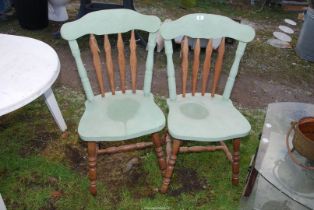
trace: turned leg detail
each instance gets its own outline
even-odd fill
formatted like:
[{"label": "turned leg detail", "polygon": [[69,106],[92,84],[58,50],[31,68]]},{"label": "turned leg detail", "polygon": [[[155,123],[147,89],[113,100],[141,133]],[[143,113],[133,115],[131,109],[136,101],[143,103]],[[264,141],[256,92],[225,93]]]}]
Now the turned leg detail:
[{"label": "turned leg detail", "polygon": [[168,189],[170,182],[171,177],[173,173],[175,162],[176,164],[177,154],[179,151],[181,141],[179,140],[174,139],[173,141],[172,154],[168,163],[165,175],[163,179],[162,187],[161,187],[160,191],[161,193],[165,193],[169,190]]},{"label": "turned leg detail", "polygon": [[97,146],[95,142],[88,142],[88,159],[89,175],[90,185],[89,190],[91,194],[95,196],[97,194],[96,183],[96,174],[97,156]]},{"label": "turned leg detail", "polygon": [[234,140],[233,141],[233,153],[232,170],[232,184],[234,185],[238,185],[239,183],[239,168],[240,162],[239,164],[240,156],[240,139],[236,139]]},{"label": "turned leg detail", "polygon": [[163,149],[162,151],[161,141],[158,133],[153,133],[152,136],[152,140],[155,146],[155,149],[159,164],[160,169],[163,175],[165,172],[165,170],[167,166],[166,162],[164,158]]}]

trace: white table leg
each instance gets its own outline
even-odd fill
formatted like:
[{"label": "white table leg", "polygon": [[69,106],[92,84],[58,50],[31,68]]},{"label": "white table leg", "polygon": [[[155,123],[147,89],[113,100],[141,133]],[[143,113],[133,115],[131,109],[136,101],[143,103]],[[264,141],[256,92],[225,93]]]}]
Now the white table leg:
[{"label": "white table leg", "polygon": [[66,124],[63,117],[58,105],[58,104],[52,91],[50,87],[44,94],[45,101],[53,117],[61,131],[65,131],[67,128]]},{"label": "white table leg", "polygon": [[3,200],[1,196],[1,193],[0,196],[0,210],[6,210],[6,207]]}]

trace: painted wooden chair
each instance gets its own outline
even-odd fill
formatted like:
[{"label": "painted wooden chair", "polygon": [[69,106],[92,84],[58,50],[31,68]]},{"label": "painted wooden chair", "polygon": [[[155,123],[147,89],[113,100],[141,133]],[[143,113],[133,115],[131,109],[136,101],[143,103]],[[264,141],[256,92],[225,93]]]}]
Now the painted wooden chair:
[{"label": "painted wooden chair", "polygon": [[[88,142],[88,153],[90,188],[90,192],[96,196],[96,165],[97,155],[129,151],[135,149],[141,149],[150,146],[154,144],[161,170],[166,169],[166,163],[163,157],[160,138],[158,132],[164,128],[165,124],[165,118],[159,107],[155,104],[151,89],[154,50],[156,43],[156,33],[160,27],[161,23],[159,17],[143,15],[134,11],[125,9],[115,9],[90,13],[78,20],[63,25],[61,29],[62,37],[69,42],[70,48],[76,62],[78,70],[87,99],[85,103],[85,111],[79,123],[78,132],[81,139]],[[148,50],[146,62],[146,66],[143,90],[137,90],[137,62],[136,43],[134,30],[140,30],[149,32]],[[85,35],[90,35],[89,43],[100,90],[100,95],[94,95],[85,68],[81,59],[79,47],[76,39]],[[100,149],[97,143],[104,141],[109,142],[133,139],[147,134],[152,134],[152,142],[143,142],[115,147]],[[117,39],[118,63],[120,78],[120,87],[121,91],[116,91],[115,74],[111,50],[111,46],[108,35],[117,33]],[[131,90],[126,90],[126,62],[123,39],[121,33],[125,33],[131,31],[130,46],[130,58]],[[105,91],[101,60],[99,54],[99,50],[95,35],[104,35],[104,50],[106,63],[106,67],[110,88],[110,92]]]},{"label": "painted wooden chair", "polygon": [[[171,153],[161,189],[162,194],[167,192],[170,181],[173,171],[178,152],[196,152],[222,150],[226,155],[232,164],[232,183],[237,186],[239,177],[239,156],[240,138],[249,134],[251,128],[249,123],[246,119],[233,105],[230,96],[238,70],[239,64],[247,43],[253,40],[256,32],[249,26],[240,24],[226,17],[222,16],[206,14],[191,14],[182,17],[176,21],[164,23],[161,27],[160,31],[161,35],[165,40],[165,51],[167,58],[167,68],[169,92],[169,98],[167,101],[169,108],[168,123],[168,131],[173,140]],[[216,94],[217,87],[221,72],[225,47],[224,37],[229,37],[239,41],[232,67],[222,95]],[[171,39],[183,35],[185,36],[182,42],[181,49],[181,56],[182,94],[177,94],[175,78],[175,70],[172,56],[173,52]],[[212,42],[213,38],[222,38],[218,49],[217,57],[215,61],[212,83],[210,92],[206,92],[211,68]],[[187,83],[189,62],[188,59],[189,52],[188,42],[189,38],[195,38],[195,44],[192,69],[191,89],[191,93],[187,93]],[[186,140],[202,142],[219,142],[219,145],[213,146],[202,146],[180,147],[181,143]],[[200,39],[208,39],[204,61],[201,74],[199,74],[200,54]],[[224,141],[233,139],[233,156],[224,142]],[[201,75],[200,84],[201,91],[197,92],[198,75]]]}]

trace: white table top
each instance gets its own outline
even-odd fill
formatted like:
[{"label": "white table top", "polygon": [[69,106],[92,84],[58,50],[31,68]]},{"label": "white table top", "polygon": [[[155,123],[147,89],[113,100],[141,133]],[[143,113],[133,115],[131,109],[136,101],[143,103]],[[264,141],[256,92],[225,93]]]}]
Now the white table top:
[{"label": "white table top", "polygon": [[15,110],[29,103],[47,91],[55,81],[60,71],[60,63],[57,55],[53,48],[41,41],[26,37],[0,34],[0,116]]}]

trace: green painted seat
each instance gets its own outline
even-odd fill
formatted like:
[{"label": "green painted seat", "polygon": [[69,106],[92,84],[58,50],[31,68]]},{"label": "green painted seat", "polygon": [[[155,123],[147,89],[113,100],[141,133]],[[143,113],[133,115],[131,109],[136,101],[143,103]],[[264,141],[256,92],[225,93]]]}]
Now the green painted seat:
[{"label": "green painted seat", "polygon": [[131,139],[157,132],[164,128],[165,124],[165,118],[161,110],[155,103],[151,94],[149,97],[144,96],[143,91],[136,91],[136,95],[130,91],[126,91],[125,95],[120,91],[116,91],[116,95],[109,95],[106,97],[97,96],[92,102],[88,101],[85,102],[86,109],[79,123],[78,131],[81,139],[87,141],[117,141]]},{"label": "green painted seat", "polygon": [[[169,108],[169,112],[167,124],[168,128],[168,132],[173,139],[172,154],[167,154],[170,159],[162,185],[161,192],[165,193],[168,189],[176,158],[178,152],[195,152],[223,150],[230,161],[233,168],[232,183],[237,185],[239,172],[239,156],[240,138],[249,134],[251,127],[249,123],[246,119],[233,105],[230,96],[238,70],[239,64],[247,43],[253,40],[256,32],[249,26],[240,24],[227,17],[217,15],[205,14],[191,14],[182,17],[174,21],[165,23],[160,27],[160,32],[165,41],[165,51],[167,58],[167,67],[169,94],[169,98],[167,101]],[[223,60],[225,49],[225,36],[239,41],[235,56],[223,93],[220,95],[216,92],[222,68]],[[173,54],[172,40],[179,36],[184,36],[181,46],[181,67],[176,69],[172,58]],[[182,140],[186,140],[204,142],[218,142],[218,145],[204,146],[180,147]],[[233,143],[234,149],[233,156],[230,152],[224,141],[234,139]],[[177,94],[176,74],[181,75],[181,85],[182,91]],[[204,59],[201,65],[201,43],[207,43]],[[217,56],[211,56],[216,53],[213,48],[213,39],[220,41],[217,51]],[[192,53],[189,53],[189,43],[193,43],[194,49]],[[190,66],[189,56],[193,57],[193,61]],[[208,85],[211,80],[211,86],[209,91]],[[217,59],[212,63],[212,57]],[[188,75],[191,75],[191,80],[188,80]],[[193,67],[189,72],[189,66]],[[198,80],[202,83],[198,86]],[[186,85],[190,81],[190,85]],[[187,90],[189,86],[191,90]]]},{"label": "green painted seat", "polygon": [[[151,84],[153,72],[154,54],[154,49],[156,45],[156,35],[161,23],[159,18],[154,16],[144,15],[128,9],[115,9],[113,10],[104,10],[91,13],[88,14],[78,20],[64,24],[61,29],[61,34],[64,39],[68,40],[70,48],[76,62],[78,71],[87,99],[85,103],[85,111],[79,123],[78,130],[81,139],[88,142],[88,151],[90,191],[93,195],[96,195],[96,167],[97,155],[104,154],[109,154],[143,148],[154,145],[160,168],[163,171],[166,167],[166,163],[163,157],[160,138],[158,132],[164,128],[165,124],[165,118],[163,113],[155,103],[154,98],[151,92]],[[90,83],[85,67],[81,58],[80,51],[77,41],[77,39],[89,34],[89,43],[95,71],[100,90],[100,94],[94,95]],[[140,30],[149,33],[146,58],[138,58],[142,60],[146,59],[146,65],[143,88],[137,88],[137,55],[135,34],[134,30]],[[139,142],[126,145],[103,148],[99,148],[98,142],[105,141],[121,141],[128,140],[143,136],[148,134],[152,135],[152,142]],[[104,65],[101,61],[100,50],[97,40],[98,35],[102,35],[104,41],[103,50],[105,56],[105,68],[107,73],[110,90],[109,92],[105,90],[103,69]],[[129,48],[129,61],[126,60],[124,43],[122,33],[130,33]],[[116,86],[115,73],[115,65],[113,65],[112,52],[117,52],[118,71],[120,83]],[[111,48],[110,38],[117,38],[116,47],[118,51],[112,51]],[[131,85],[131,90],[127,90],[126,74],[130,71]],[[119,90],[115,87],[119,86]]]},{"label": "green painted seat", "polygon": [[246,119],[232,104],[231,100],[227,100],[219,95],[215,95],[215,97],[211,97],[208,93],[203,96],[199,93],[195,93],[195,97],[188,93],[184,98],[182,95],[177,96],[176,102],[168,100],[169,111],[168,120],[168,131],[171,136],[176,139],[185,140],[203,141],[207,142],[218,141],[229,139],[239,138],[247,135],[252,128]]}]

